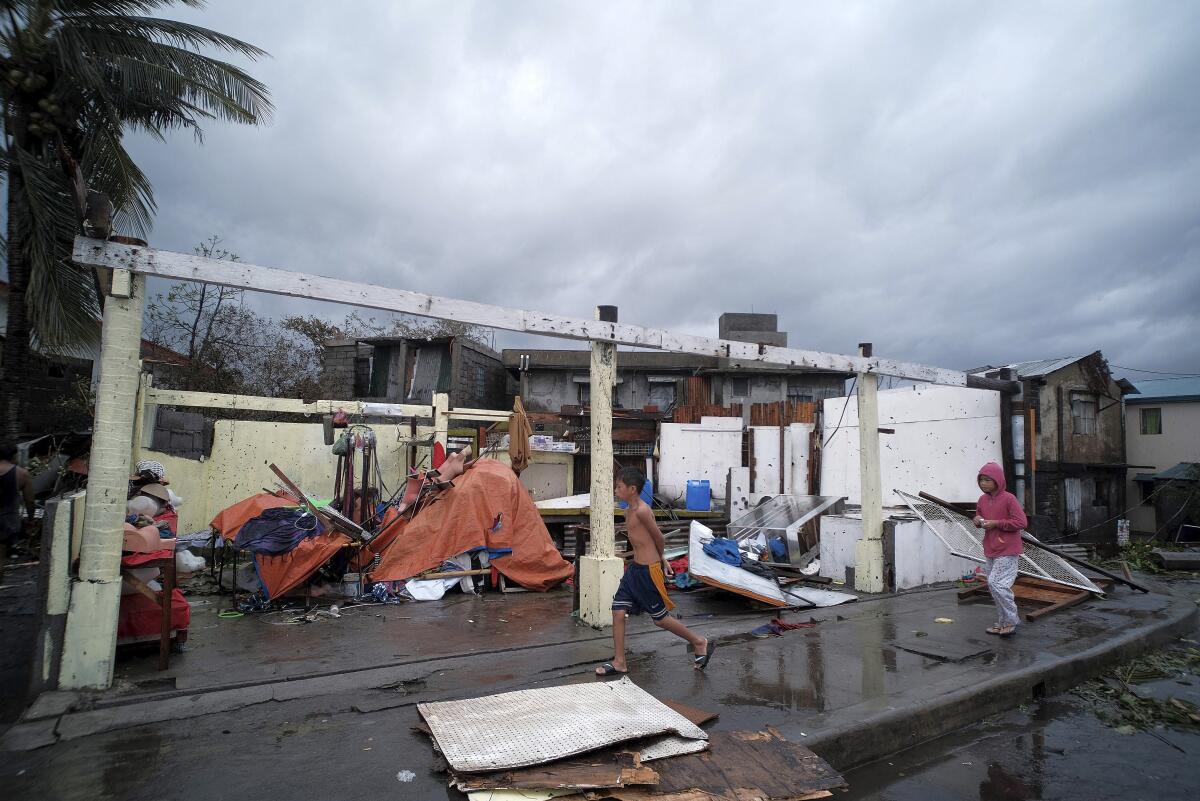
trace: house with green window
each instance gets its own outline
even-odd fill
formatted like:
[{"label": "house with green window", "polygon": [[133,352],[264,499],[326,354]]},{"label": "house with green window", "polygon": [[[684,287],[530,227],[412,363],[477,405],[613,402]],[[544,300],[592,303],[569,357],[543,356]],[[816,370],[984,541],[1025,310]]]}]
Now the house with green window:
[{"label": "house with green window", "polygon": [[1130,506],[1136,507],[1130,512],[1131,528],[1136,532],[1157,533],[1162,537],[1171,538],[1181,517],[1172,498],[1180,481],[1187,478],[1183,469],[1200,462],[1200,378],[1179,376],[1140,380],[1136,384],[1137,393],[1125,397],[1126,436],[1128,460],[1133,467],[1128,470],[1128,494]]}]

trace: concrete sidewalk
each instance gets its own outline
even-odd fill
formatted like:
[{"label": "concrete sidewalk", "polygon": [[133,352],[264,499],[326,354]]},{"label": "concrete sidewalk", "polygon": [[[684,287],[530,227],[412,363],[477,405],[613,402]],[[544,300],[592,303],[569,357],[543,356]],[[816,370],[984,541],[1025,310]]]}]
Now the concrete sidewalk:
[{"label": "concrete sidewalk", "polygon": [[[396,794],[397,771],[410,770],[415,777],[403,797],[445,797],[428,742],[409,733],[419,701],[484,695],[519,688],[595,680],[590,669],[612,655],[608,635],[570,622],[568,594],[459,598],[439,605],[408,605],[381,610],[382,639],[405,648],[386,664],[314,659],[316,670],[287,669],[247,680],[232,670],[226,681],[187,686],[143,686],[137,691],[86,699],[63,696],[44,697],[4,739],[4,782],[21,797],[52,796],[114,772],[137,774],[110,795],[115,798],[153,798],[156,780],[184,781],[187,799],[229,797],[211,781],[214,758],[225,776],[228,761],[246,766],[237,779],[238,794],[258,797],[327,798],[359,793]],[[953,588],[877,598],[815,612],[790,612],[785,619],[817,625],[763,640],[749,634],[771,614],[746,614],[741,600],[704,593],[681,602],[683,621],[719,644],[708,671],[694,672],[682,643],[640,620],[629,639],[631,678],[650,693],[721,713],[716,729],[777,728],[844,770],[1040,696],[1062,690],[1113,662],[1189,631],[1198,617],[1195,601],[1162,590],[1145,596],[1119,587],[1110,596],[1026,625],[1015,638],[997,639],[982,632],[995,618],[990,604],[958,604]],[[340,640],[339,648],[354,650],[355,644],[337,636],[339,620],[290,629],[288,637]],[[334,774],[313,768],[313,754],[340,760]],[[194,675],[216,676],[216,662]],[[421,624],[388,617],[426,618]]]}]

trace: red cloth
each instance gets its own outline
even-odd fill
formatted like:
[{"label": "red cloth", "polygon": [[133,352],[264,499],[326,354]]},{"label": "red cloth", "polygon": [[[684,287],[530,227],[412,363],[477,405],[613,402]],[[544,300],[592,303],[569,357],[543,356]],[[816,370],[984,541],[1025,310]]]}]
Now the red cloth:
[{"label": "red cloth", "polygon": [[121,561],[121,566],[132,567],[144,564],[151,561],[162,559],[171,558],[174,550],[168,549],[146,553],[139,553],[123,554]]},{"label": "red cloth", "polygon": [[269,598],[279,597],[303,582],[343,547],[351,542],[346,535],[336,532],[327,533],[307,538],[286,554],[272,555],[258,554],[254,556],[258,569],[258,574]]},{"label": "red cloth", "polygon": [[[162,612],[160,602],[152,601],[139,592],[121,596],[117,635],[118,639],[135,638],[160,635],[161,630]],[[190,624],[190,606],[179,588],[172,591],[171,606],[171,630],[186,630]]]},{"label": "red cloth", "polygon": [[283,507],[296,507],[295,503],[288,499],[278,497],[269,493],[259,493],[227,508],[216,515],[210,523],[210,527],[215,530],[226,540],[233,541],[244,524],[250,520],[256,518],[268,509]]},{"label": "red cloth", "polygon": [[[689,560],[687,554],[669,562],[673,575],[680,575],[688,572]],[[672,580],[666,584],[668,592],[680,588]]]},{"label": "red cloth", "polygon": [[976,515],[986,520],[1000,522],[999,527],[985,530],[983,538],[983,549],[986,557],[991,558],[1020,555],[1023,549],[1022,545],[1021,532],[1028,524],[1027,518],[1019,502],[1014,495],[1006,491],[1006,483],[1003,469],[997,463],[991,462],[980,468],[979,475],[991,478],[996,484],[996,489],[992,494],[984,493],[977,502]]},{"label": "red cloth", "polygon": [[[528,589],[545,591],[573,575],[573,567],[562,558],[552,541],[541,517],[527,490],[510,467],[495,460],[484,459],[477,462],[455,482],[455,487],[445,492],[404,526],[403,532],[383,551],[380,565],[371,575],[377,581],[405,580],[438,566],[445,560],[480,547],[512,550],[511,554],[495,557],[490,562],[507,578]],[[502,516],[499,530],[492,531],[498,515]]]},{"label": "red cloth", "polygon": [[156,524],[164,521],[168,522],[172,537],[177,536],[178,520],[177,512],[171,506],[165,506],[164,511],[152,519]]}]

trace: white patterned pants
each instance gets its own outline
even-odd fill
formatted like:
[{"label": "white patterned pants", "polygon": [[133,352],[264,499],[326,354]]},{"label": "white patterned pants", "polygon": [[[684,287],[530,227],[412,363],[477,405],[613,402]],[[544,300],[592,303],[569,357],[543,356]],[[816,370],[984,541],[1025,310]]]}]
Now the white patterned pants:
[{"label": "white patterned pants", "polygon": [[986,558],[985,569],[988,581],[988,588],[998,609],[998,622],[1001,627],[1019,625],[1020,621],[1012,588],[1018,574],[1019,555]]}]

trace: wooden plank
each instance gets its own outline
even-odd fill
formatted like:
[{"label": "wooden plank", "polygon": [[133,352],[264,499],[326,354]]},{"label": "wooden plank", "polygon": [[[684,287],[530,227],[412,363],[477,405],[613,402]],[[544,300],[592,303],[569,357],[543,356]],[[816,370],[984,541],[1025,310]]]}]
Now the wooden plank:
[{"label": "wooden plank", "polygon": [[232,287],[292,297],[314,299],[559,338],[596,341],[723,358],[741,362],[765,363],[852,373],[874,373],[953,386],[967,386],[967,376],[963,372],[887,359],[859,357],[686,335],[658,329],[597,320],[579,319],[461,300],[242,263],[79,237],[75,242],[73,258],[77,264],[93,267],[125,269],[145,275]]},{"label": "wooden plank", "polygon": [[[709,749],[703,752],[653,762],[660,777],[659,784],[654,788],[656,795],[700,790],[719,799],[766,798],[793,798],[813,792],[826,791],[846,786],[845,781],[828,763],[804,747],[783,739],[773,732],[711,732]],[[739,795],[738,791],[754,790],[757,794]]]},{"label": "wooden plank", "polygon": [[719,717],[719,713],[703,710],[669,699],[658,699],[665,705],[682,715],[695,725],[699,726],[717,719]]},{"label": "wooden plank", "polygon": [[451,781],[452,785],[465,792],[506,789],[589,789],[616,788],[628,785],[656,785],[659,780],[658,773],[651,767],[642,765],[636,752],[611,748],[571,758],[514,770],[473,774],[453,773]]},{"label": "wooden plank", "polygon": [[693,578],[711,587],[727,591],[738,595],[756,600],[773,607],[784,608],[789,606],[786,602],[760,595],[744,589],[725,584],[710,578],[693,574]]},{"label": "wooden plank", "polygon": [[1077,605],[1086,601],[1093,597],[1093,593],[1085,591],[1080,591],[1079,593],[1071,597],[1034,611],[1026,613],[1025,617],[1027,621],[1032,622],[1040,618],[1058,611]]},{"label": "wooden plank", "polygon": [[448,410],[447,416],[451,420],[484,421],[489,422],[507,422],[511,413],[507,411],[489,410],[469,408],[456,408]]}]

